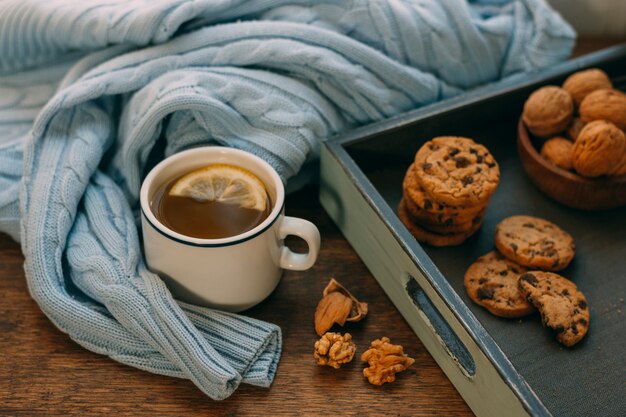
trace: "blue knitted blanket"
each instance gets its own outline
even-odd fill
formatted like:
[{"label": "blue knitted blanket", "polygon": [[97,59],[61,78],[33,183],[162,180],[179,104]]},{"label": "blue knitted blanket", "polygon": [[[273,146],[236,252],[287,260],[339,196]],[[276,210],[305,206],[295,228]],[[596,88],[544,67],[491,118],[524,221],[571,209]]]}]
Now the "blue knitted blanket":
[{"label": "blue knitted blanket", "polygon": [[139,190],[148,162],[197,145],[218,144],[247,150],[267,160],[286,182],[317,159],[321,141],[352,126],[373,122],[462,92],[497,79],[555,64],[569,55],[576,37],[571,28],[541,0],[93,0],[6,0],[0,3],[0,229],[22,243],[29,292],[50,320],[80,345],[120,362],[155,373],[190,379],[213,400],[227,398],[241,382],[267,387],[274,377],[281,350],[281,332],[277,326],[239,315],[229,314],[176,302],[158,276],[147,270],[142,258],[135,215]]}]

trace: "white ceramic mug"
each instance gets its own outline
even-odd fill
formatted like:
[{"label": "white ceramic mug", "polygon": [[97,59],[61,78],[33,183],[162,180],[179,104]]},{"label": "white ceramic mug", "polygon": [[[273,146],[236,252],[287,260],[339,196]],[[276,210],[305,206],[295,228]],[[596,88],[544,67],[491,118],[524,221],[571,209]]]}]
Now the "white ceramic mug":
[{"label": "white ceramic mug", "polygon": [[[221,147],[201,147],[178,153],[162,161],[152,169],[142,184],[140,195],[144,249],[148,267],[162,277],[176,298],[187,302],[235,312],[250,308],[265,299],[276,287],[284,269],[295,270],[310,269],[316,260],[320,245],[320,235],[315,225],[303,219],[284,216],[285,190],[277,172],[267,163],[255,155],[236,149]],[[160,222],[152,211],[152,200],[158,190],[171,180],[195,169],[215,163],[231,164],[249,170],[262,180],[273,203],[272,211],[262,223],[245,233],[221,239],[203,239],[186,236],[169,229]],[[308,243],[308,253],[302,254],[293,252],[285,246],[283,240],[288,235],[296,235]]]}]

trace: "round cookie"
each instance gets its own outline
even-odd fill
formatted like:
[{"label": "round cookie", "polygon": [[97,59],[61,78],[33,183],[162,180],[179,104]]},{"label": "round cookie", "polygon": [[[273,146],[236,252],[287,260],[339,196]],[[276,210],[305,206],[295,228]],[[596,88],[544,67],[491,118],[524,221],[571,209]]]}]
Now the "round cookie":
[{"label": "round cookie", "polygon": [[[431,213],[421,208],[409,197],[407,192],[403,192],[403,197],[408,211],[411,217],[417,222],[438,233],[456,233],[469,230],[473,224],[482,220],[486,209],[481,210],[472,217],[461,213],[459,218],[454,214],[437,214]],[[440,230],[430,227],[431,225],[442,229]]]},{"label": "round cookie", "polygon": [[436,201],[445,203],[454,206],[467,206],[486,205],[493,194],[499,182],[500,174],[497,162],[485,147],[468,138],[460,137],[437,137],[423,145],[416,154],[414,171],[417,180],[427,194]]},{"label": "round cookie", "polygon": [[403,191],[407,199],[411,201],[424,212],[429,214],[433,214],[432,218],[438,223],[444,223],[446,219],[451,218],[456,222],[463,222],[470,221],[486,208],[486,204],[472,206],[468,205],[464,206],[455,206],[437,200],[426,194],[426,193],[418,181],[415,172],[415,166],[413,163],[406,172],[403,183]]},{"label": "round cookie", "polygon": [[495,243],[498,250],[506,257],[524,266],[551,271],[558,271],[566,268],[573,258],[575,253],[575,246],[572,236],[551,222],[540,218],[529,216],[512,216],[503,220],[497,225],[495,235]]},{"label": "round cookie", "polygon": [[496,251],[492,251],[477,259],[467,270],[464,277],[464,283],[467,294],[473,302],[485,308],[493,314],[500,317],[511,318],[521,317],[529,314],[534,311],[534,307],[527,301],[518,288],[518,276],[528,271],[524,267],[506,258]]},{"label": "round cookie", "polygon": [[560,275],[548,272],[534,271],[523,274],[519,277],[518,286],[521,292],[540,312],[543,324],[556,332],[558,341],[570,348],[584,338],[589,328],[589,322],[590,316],[587,301],[583,293],[579,291],[576,285]]},{"label": "round cookie", "polygon": [[556,135],[562,132],[569,126],[574,114],[574,102],[570,94],[563,89],[555,86],[545,86],[533,92],[525,102],[522,115],[523,122],[533,135],[540,137],[548,137]]},{"label": "round cookie", "polygon": [[404,200],[401,201],[398,207],[398,215],[400,219],[414,237],[419,241],[435,246],[454,246],[459,245],[463,242],[479,229],[482,223],[478,223],[469,231],[464,233],[443,235],[431,232],[416,224],[411,218],[406,208]]},{"label": "round cookie", "polygon": [[408,214],[413,222],[418,224],[422,227],[433,232],[441,234],[453,234],[466,232],[472,229],[476,223],[482,222],[484,213],[481,213],[471,220],[460,223],[461,222],[455,222],[449,218],[443,222],[434,222],[423,219],[423,212],[409,199],[404,198],[404,200]]}]

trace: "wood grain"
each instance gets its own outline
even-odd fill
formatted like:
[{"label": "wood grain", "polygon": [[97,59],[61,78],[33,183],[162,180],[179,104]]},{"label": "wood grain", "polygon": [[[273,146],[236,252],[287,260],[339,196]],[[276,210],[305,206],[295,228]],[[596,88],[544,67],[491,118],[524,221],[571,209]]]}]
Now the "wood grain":
[{"label": "wood grain", "polygon": [[[0,362],[0,416],[96,416],[103,415],[164,416],[168,415],[203,416],[270,416],[318,415],[471,416],[470,410],[338,230],[319,205],[315,188],[310,187],[287,197],[287,214],[312,220],[320,229],[323,241],[319,259],[314,269],[304,272],[287,272],[276,291],[260,305],[247,312],[251,316],[278,324],[282,328],[284,340],[282,357],[274,383],[269,390],[243,385],[227,400],[220,402],[210,400],[188,381],[155,375],[128,367],[83,349],[54,327],[28,295],[22,267],[23,259],[18,245],[4,235],[0,236],[0,354],[5,359]],[[407,353],[417,362],[394,383],[381,387],[370,386],[362,375],[363,364],[357,359],[340,370],[316,366],[312,354],[316,336],[313,326],[313,313],[329,277],[336,278],[370,306],[370,315],[363,321],[345,327],[353,336],[360,355],[374,338],[385,336],[404,346]],[[301,251],[305,248],[301,242],[290,239],[289,244]]]}]

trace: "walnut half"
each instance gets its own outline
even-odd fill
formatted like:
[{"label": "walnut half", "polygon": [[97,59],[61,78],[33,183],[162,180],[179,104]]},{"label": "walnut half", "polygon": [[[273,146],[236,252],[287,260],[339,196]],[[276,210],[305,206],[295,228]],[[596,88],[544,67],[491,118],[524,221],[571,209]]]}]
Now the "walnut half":
[{"label": "walnut half", "polygon": [[352,340],[351,334],[347,333],[343,336],[339,333],[326,332],[316,343],[314,347],[315,349],[314,356],[318,361],[318,365],[326,365],[331,366],[336,369],[340,368],[341,364],[351,362],[356,351],[356,347]]},{"label": "walnut half", "polygon": [[360,321],[367,315],[368,309],[367,303],[360,302],[344,287],[332,278],[326,287],[323,292],[323,297],[318,304],[315,314],[315,329],[319,337],[329,330],[336,323],[342,326],[348,321]]},{"label": "walnut half", "polygon": [[394,345],[390,343],[390,339],[385,336],[380,339],[374,340],[371,344],[370,348],[362,354],[361,360],[368,362],[369,367],[364,369],[363,373],[370,383],[374,385],[381,385],[388,382],[393,382],[395,379],[395,374],[403,371],[413,364],[415,360],[404,354],[402,345]]}]

